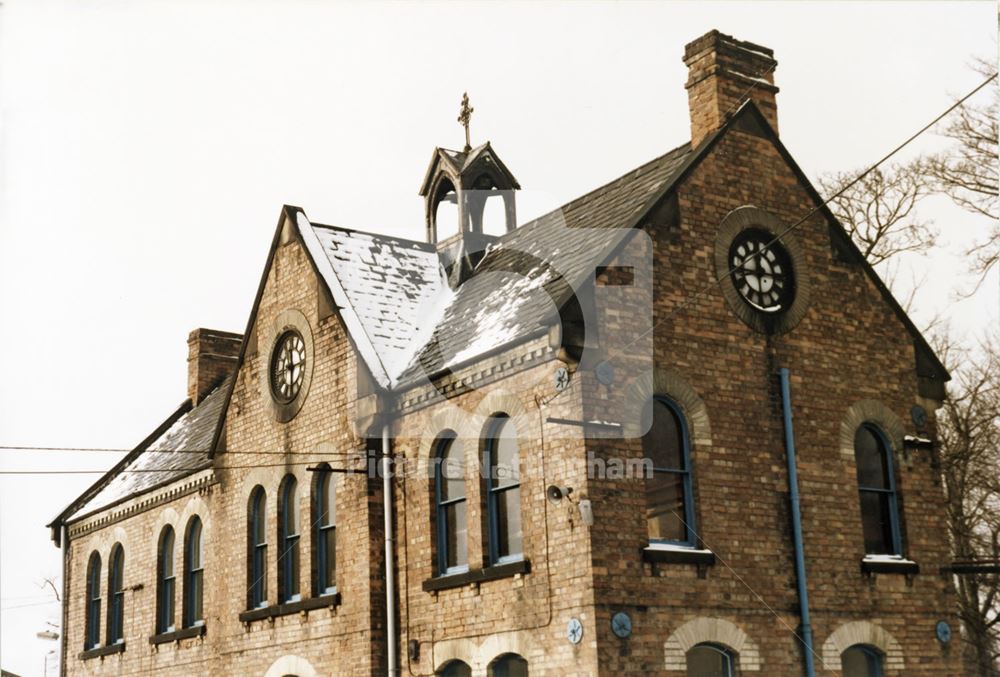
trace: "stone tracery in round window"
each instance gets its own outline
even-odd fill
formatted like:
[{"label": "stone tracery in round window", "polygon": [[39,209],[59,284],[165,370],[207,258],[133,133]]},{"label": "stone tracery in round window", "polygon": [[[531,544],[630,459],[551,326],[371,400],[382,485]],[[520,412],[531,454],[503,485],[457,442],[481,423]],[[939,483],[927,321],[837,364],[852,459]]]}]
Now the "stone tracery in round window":
[{"label": "stone tracery in round window", "polygon": [[271,359],[270,378],[272,394],[276,400],[285,404],[295,399],[301,390],[305,374],[306,358],[306,347],[303,337],[296,330],[289,330],[282,335],[277,342]]},{"label": "stone tracery in round window", "polygon": [[784,247],[768,231],[752,228],[743,231],[734,239],[729,249],[729,263],[732,283],[744,301],[757,310],[766,313],[777,313],[788,308],[793,301],[795,284],[791,259]]}]

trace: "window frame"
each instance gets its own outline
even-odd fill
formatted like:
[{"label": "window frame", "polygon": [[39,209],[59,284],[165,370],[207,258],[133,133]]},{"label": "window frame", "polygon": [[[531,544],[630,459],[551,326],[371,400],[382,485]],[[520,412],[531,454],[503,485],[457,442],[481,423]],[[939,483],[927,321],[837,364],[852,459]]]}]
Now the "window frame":
[{"label": "window frame", "polygon": [[873,659],[875,668],[874,673],[871,677],[883,677],[885,673],[884,658],[884,654],[877,648],[868,644],[858,643],[848,647],[841,652],[841,670],[843,670],[843,655],[852,650],[857,650],[863,653],[869,660]]},{"label": "window frame", "polygon": [[[294,475],[289,474],[283,479],[279,495],[279,528],[278,541],[279,545],[277,563],[279,575],[279,603],[295,602],[302,600],[301,589],[301,510],[298,493],[298,482]],[[298,525],[294,534],[289,531],[289,519],[292,514],[298,514]],[[296,556],[291,556],[293,548],[297,550]]]},{"label": "window frame", "polygon": [[524,668],[526,674],[530,674],[530,666],[526,658],[517,653],[507,652],[498,656],[491,661],[488,666],[488,673],[489,677],[506,677],[506,675],[497,675],[498,668],[508,669],[510,667],[505,664],[509,661],[519,662]]},{"label": "window frame", "polygon": [[85,593],[86,603],[84,649],[88,650],[100,647],[100,619],[101,603],[100,584],[101,558],[99,553],[95,549],[89,557],[86,573],[86,582]]},{"label": "window frame", "polygon": [[[492,566],[524,560],[523,525],[523,512],[521,512],[521,472],[520,468],[521,454],[520,445],[518,445],[518,483],[496,488],[496,480],[494,476],[495,446],[503,426],[507,424],[514,425],[512,418],[507,413],[498,413],[491,416],[486,428],[487,433],[484,446],[484,467],[486,471],[485,483],[488,525],[488,562]],[[500,534],[499,515],[499,505],[500,495],[512,490],[517,491],[518,499],[517,504],[522,526],[522,543],[520,552],[499,556],[499,538]]]},{"label": "window frame", "polygon": [[[337,593],[336,573],[336,476],[328,464],[324,463],[318,467],[314,480],[313,501],[313,552],[314,571],[313,596],[331,595]],[[330,555],[327,546],[327,532],[332,532],[334,542],[333,565],[333,581],[327,581],[326,576]],[[331,494],[334,508],[332,520],[325,509],[328,500],[327,493]]]},{"label": "window frame", "polygon": [[[447,509],[452,506],[464,503],[466,507],[466,522],[468,522],[468,492],[464,490],[461,497],[442,500],[445,477],[443,471],[443,456],[445,452],[451,450],[451,446],[458,441],[457,435],[451,430],[440,433],[434,443],[435,457],[434,481],[435,523],[437,554],[437,570],[439,576],[444,576],[467,572],[469,568],[468,549],[465,554],[465,564],[448,566],[448,548],[451,541],[448,531]],[[463,454],[465,449],[460,449]]]},{"label": "window frame", "polygon": [[724,677],[735,677],[736,673],[736,653],[728,647],[714,642],[698,642],[685,653],[685,670],[690,669],[687,665],[687,657],[694,649],[704,648],[712,650],[725,657],[725,663],[724,667],[727,673]]},{"label": "window frame", "polygon": [[[857,460],[857,442],[854,443],[856,473],[860,507],[863,508],[862,496],[864,492],[888,496],[891,543],[883,544],[892,548],[890,552],[880,553],[868,552],[867,543],[864,548],[866,556],[873,555],[887,555],[902,556],[903,551],[898,504],[898,489],[896,483],[893,448],[887,436],[876,423],[865,421],[855,431],[855,439],[860,430],[865,429],[873,435],[879,448],[880,454],[884,456],[888,488],[866,487],[861,484],[861,479],[857,474],[858,469]],[[861,514],[862,538],[864,542],[864,530],[866,515],[862,509]]]},{"label": "window frame", "polygon": [[[266,500],[266,492],[262,486],[257,485],[251,492],[248,508],[248,573],[248,608],[252,609],[266,607],[268,603],[267,559]],[[257,533],[261,534],[261,541],[257,539]]]},{"label": "window frame", "polygon": [[[184,584],[182,616],[182,627],[187,628],[204,625],[204,525],[199,515],[194,515],[189,519],[186,531],[184,545]],[[198,551],[198,567],[192,565],[193,554]],[[200,614],[194,614],[196,600]],[[197,535],[197,544],[192,542]]]},{"label": "window frame", "polygon": [[111,645],[124,642],[124,550],[120,543],[116,543],[112,548],[109,560],[108,583],[108,592],[109,602],[107,624],[107,636],[106,645]]},{"label": "window frame", "polygon": [[[176,573],[174,563],[174,558],[176,543],[176,535],[173,526],[168,524],[161,529],[157,547],[157,577],[156,630],[157,634],[175,631],[175,601]],[[169,576],[168,573],[167,564],[169,564]]]},{"label": "window frame", "polygon": [[[649,538],[649,545],[658,545],[677,546],[695,548],[697,543],[696,521],[693,491],[693,472],[691,458],[690,434],[686,418],[680,406],[669,397],[664,395],[655,395],[651,400],[652,407],[650,423],[651,427],[655,416],[655,406],[657,402],[666,406],[676,419],[680,435],[682,469],[658,468],[654,466],[649,467],[652,473],[668,473],[682,476],[681,486],[683,490],[685,539],[681,540],[673,539],[659,539]],[[647,523],[647,538],[648,536],[648,521]],[[644,508],[646,499],[644,495]]]}]

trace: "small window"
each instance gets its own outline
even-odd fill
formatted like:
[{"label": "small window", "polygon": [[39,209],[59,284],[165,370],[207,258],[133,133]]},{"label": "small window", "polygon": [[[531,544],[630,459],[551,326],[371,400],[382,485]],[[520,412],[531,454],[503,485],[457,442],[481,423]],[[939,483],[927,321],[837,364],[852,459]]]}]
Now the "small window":
[{"label": "small window", "polygon": [[489,672],[489,677],[528,677],[528,664],[526,660],[520,656],[515,654],[507,654],[498,658],[490,665]]},{"label": "small window", "polygon": [[866,423],[856,430],[854,444],[865,550],[866,554],[901,554],[897,501],[891,450],[885,436],[877,427]]},{"label": "small window", "polygon": [[881,653],[872,647],[865,645],[853,645],[842,653],[842,669],[843,677],[883,677],[883,661]]},{"label": "small window", "polygon": [[299,547],[300,531],[300,512],[297,489],[297,480],[290,475],[285,478],[280,496],[279,510],[280,527],[278,565],[280,574],[279,595],[282,602],[295,601],[300,599],[300,551]]},{"label": "small window", "polygon": [[488,469],[487,483],[487,506],[489,529],[489,564],[497,564],[521,559],[523,555],[523,539],[520,500],[520,481],[519,448],[516,428],[512,420],[505,413],[494,417],[488,427],[484,466]]},{"label": "small window", "polygon": [[435,483],[436,517],[438,560],[438,572],[442,575],[468,570],[466,503],[465,480],[466,476],[463,446],[450,431],[440,437],[436,443],[437,455],[437,464],[435,468]]},{"label": "small window", "polygon": [[714,644],[704,643],[695,646],[687,652],[686,658],[687,672],[687,677],[734,677],[734,662],[732,654],[725,648]]},{"label": "small window", "polygon": [[185,539],[184,606],[183,621],[184,627],[192,627],[203,623],[204,554],[202,532],[202,522],[198,516],[193,516],[189,522]]},{"label": "small window", "polygon": [[159,542],[158,557],[157,615],[156,629],[158,633],[171,632],[175,630],[174,621],[175,587],[174,554],[175,537],[173,528],[167,524],[162,530]]},{"label": "small window", "polygon": [[100,624],[101,602],[100,582],[101,570],[101,557],[95,550],[91,555],[88,561],[86,584],[86,628],[84,649],[90,649],[100,647],[100,637],[99,632]]},{"label": "small window", "polygon": [[645,411],[643,446],[645,456],[652,464],[651,477],[648,473],[645,482],[645,494],[646,518],[650,542],[694,545],[695,538],[689,446],[686,426],[677,406],[667,398],[655,397]]},{"label": "small window", "polygon": [[314,595],[330,594],[336,591],[336,476],[325,463],[322,470],[318,471],[314,480],[313,548],[314,558]]},{"label": "small window", "polygon": [[471,677],[472,674],[470,666],[461,660],[453,660],[448,663],[436,673],[440,677]]},{"label": "small window", "polygon": [[262,487],[258,486],[251,492],[249,507],[248,532],[248,599],[250,608],[255,608],[267,606],[267,557],[266,494]]},{"label": "small window", "polygon": [[124,553],[121,545],[116,543],[111,552],[109,574],[109,608],[107,644],[123,643],[124,593],[123,577],[124,571]]}]

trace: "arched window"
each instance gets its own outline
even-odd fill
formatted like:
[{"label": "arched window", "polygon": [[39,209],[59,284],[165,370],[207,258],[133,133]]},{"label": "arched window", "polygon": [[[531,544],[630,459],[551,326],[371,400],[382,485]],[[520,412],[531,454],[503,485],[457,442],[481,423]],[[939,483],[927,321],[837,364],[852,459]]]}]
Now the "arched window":
[{"label": "arched window", "polygon": [[204,551],[202,533],[202,522],[196,514],[189,521],[187,528],[185,540],[184,565],[184,591],[183,624],[185,628],[203,624]]},{"label": "arched window", "polygon": [[174,552],[175,538],[174,529],[168,525],[163,528],[159,541],[158,554],[157,616],[156,629],[158,633],[174,632],[175,579],[174,564]]},{"label": "arched window", "polygon": [[512,420],[505,413],[494,416],[489,424],[485,452],[484,466],[489,471],[486,479],[489,534],[489,560],[491,565],[520,559],[523,555],[523,540],[520,503],[519,450],[516,428]]},{"label": "arched window", "polygon": [[841,657],[843,677],[883,677],[883,661],[881,653],[872,647],[858,644],[850,647],[844,651]]},{"label": "arched window", "polygon": [[317,472],[314,481],[313,535],[314,595],[321,595],[336,592],[336,477],[327,464],[323,464],[323,469]]},{"label": "arched window", "polygon": [[461,660],[451,660],[436,673],[440,677],[471,677],[472,674],[470,666]]},{"label": "arched window", "polygon": [[300,513],[296,479],[289,474],[284,480],[280,494],[279,511],[280,528],[278,561],[279,573],[279,595],[281,603],[300,599],[300,552],[299,548],[300,530]]},{"label": "arched window", "polygon": [[110,557],[108,595],[109,593],[109,608],[107,644],[113,644],[123,642],[124,593],[123,577],[124,571],[124,553],[121,544],[116,544],[112,549]]},{"label": "arched window", "polygon": [[489,677],[528,677],[528,664],[526,660],[520,656],[515,654],[506,654],[496,659],[489,667]]},{"label": "arched window", "polygon": [[687,677],[734,677],[734,662],[733,657],[729,650],[719,645],[708,643],[704,643],[693,646],[686,654]]},{"label": "arched window", "polygon": [[436,452],[435,483],[436,520],[438,562],[438,573],[442,575],[468,570],[465,476],[465,466],[463,446],[450,431],[441,435],[435,445]]},{"label": "arched window", "polygon": [[667,398],[655,397],[645,412],[643,447],[645,457],[652,462],[652,474],[645,479],[646,517],[649,539],[653,542],[695,545],[694,514],[688,433],[685,423],[677,406]]},{"label": "arched window", "polygon": [[101,600],[100,586],[101,564],[100,555],[95,551],[91,555],[88,561],[86,584],[86,628],[84,649],[90,649],[100,646],[99,630],[100,626]]},{"label": "arched window", "polygon": [[859,427],[855,434],[854,445],[865,549],[866,554],[901,554],[901,546],[896,493],[891,449],[885,436],[876,426],[866,423]]},{"label": "arched window", "polygon": [[267,606],[267,560],[266,493],[262,487],[258,486],[251,493],[249,508],[248,531],[248,587],[249,607],[254,608]]}]

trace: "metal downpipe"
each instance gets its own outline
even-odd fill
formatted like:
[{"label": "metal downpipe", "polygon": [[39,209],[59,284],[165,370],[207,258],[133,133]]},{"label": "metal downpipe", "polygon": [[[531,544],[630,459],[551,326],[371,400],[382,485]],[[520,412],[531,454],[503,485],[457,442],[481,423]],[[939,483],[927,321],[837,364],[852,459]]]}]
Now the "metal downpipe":
[{"label": "metal downpipe", "polygon": [[395,677],[399,674],[397,645],[396,620],[396,601],[394,559],[394,535],[392,489],[391,466],[389,435],[389,427],[386,423],[382,428],[382,468],[385,547],[386,612],[387,644],[387,672],[389,677]]}]

